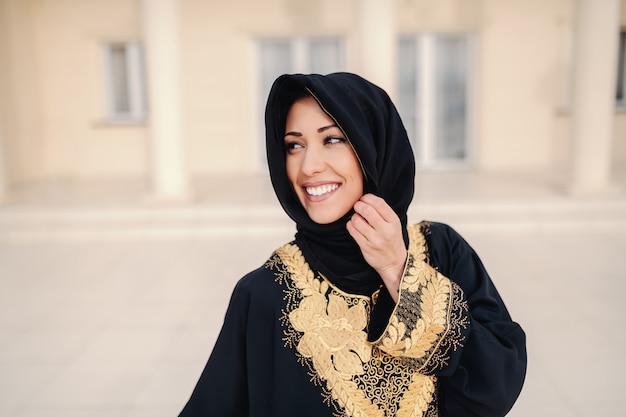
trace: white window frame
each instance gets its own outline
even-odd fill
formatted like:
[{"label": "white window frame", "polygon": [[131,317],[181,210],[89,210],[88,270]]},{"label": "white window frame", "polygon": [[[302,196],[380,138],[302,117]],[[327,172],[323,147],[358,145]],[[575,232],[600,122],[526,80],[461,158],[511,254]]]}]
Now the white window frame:
[{"label": "white window frame", "polygon": [[[106,120],[111,123],[131,123],[144,122],[147,117],[147,109],[144,54],[142,43],[135,41],[110,42],[102,45],[102,50],[106,103]],[[118,75],[114,69],[114,51],[121,48],[125,51],[125,65],[123,69],[126,85],[122,92],[118,87],[121,81],[114,78]],[[121,98],[127,103],[126,109],[121,109],[117,104]],[[120,92],[125,97],[117,97]]]},{"label": "white window frame", "polygon": [[[423,33],[403,36],[403,39],[411,39],[415,41],[416,55],[418,63],[415,97],[417,102],[415,118],[417,121],[416,132],[408,132],[412,144],[416,150],[416,165],[418,169],[463,169],[471,166],[474,161],[474,137],[476,117],[475,90],[476,79],[474,70],[475,60],[475,38],[472,33]],[[436,75],[435,66],[435,42],[437,37],[449,35],[462,36],[467,40],[467,85],[466,98],[465,155],[463,159],[449,159],[437,158],[435,154],[436,135],[435,114],[437,96],[435,88]]]}]

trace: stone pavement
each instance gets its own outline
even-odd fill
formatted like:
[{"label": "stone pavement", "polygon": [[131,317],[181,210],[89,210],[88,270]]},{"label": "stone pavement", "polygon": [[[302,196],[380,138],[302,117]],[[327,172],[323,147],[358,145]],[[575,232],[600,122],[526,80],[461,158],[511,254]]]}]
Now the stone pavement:
[{"label": "stone pavement", "polygon": [[[15,417],[175,417],[187,399],[213,346],[233,285],[243,274],[262,264],[274,248],[290,239],[294,228],[278,206],[265,177],[212,180],[196,185],[196,200],[174,204],[140,198],[133,185],[120,194],[120,188],[66,186],[18,190],[0,212],[0,416]],[[529,366],[525,388],[510,416],[590,417],[622,415],[621,394],[624,386],[626,338],[622,329],[626,311],[622,297],[626,290],[626,199],[623,194],[590,198],[569,197],[556,180],[523,176],[486,176],[456,173],[418,175],[416,199],[409,220],[429,219],[447,222],[460,231],[480,255],[516,321],[521,323],[528,336]]]}]

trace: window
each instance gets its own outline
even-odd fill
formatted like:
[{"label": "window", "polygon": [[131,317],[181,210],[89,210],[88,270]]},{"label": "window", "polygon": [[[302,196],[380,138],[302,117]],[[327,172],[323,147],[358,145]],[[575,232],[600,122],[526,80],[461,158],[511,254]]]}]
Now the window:
[{"label": "window", "polygon": [[104,45],[104,62],[106,82],[107,104],[107,115],[109,120],[114,122],[141,121],[146,119],[145,75],[143,53],[141,44],[137,42],[129,42],[127,43],[112,43]]},{"label": "window", "polygon": [[626,29],[621,29],[619,37],[618,64],[617,74],[616,95],[616,105],[619,107],[626,107]]},{"label": "window", "polygon": [[260,80],[261,86],[260,97],[264,105],[272,83],[278,76],[287,73],[317,73],[324,74],[344,70],[344,45],[340,38],[312,38],[264,39],[259,41],[260,69]]},{"label": "window", "polygon": [[[256,130],[263,132],[262,126],[264,126],[263,118],[266,101],[273,81],[280,75],[288,73],[314,73],[325,74],[345,70],[345,49],[343,39],[336,37],[314,37],[312,38],[280,38],[262,39],[258,41],[257,46],[259,66],[257,113],[259,115],[258,124],[261,128]],[[266,165],[264,153],[265,146],[264,142],[265,138],[261,135],[258,148],[260,166],[264,167]]]},{"label": "window", "polygon": [[272,83],[278,76],[287,73],[317,73],[324,74],[344,69],[344,47],[341,38],[332,38],[309,38],[265,39],[259,41],[259,46],[261,81],[261,98],[265,101]]},{"label": "window", "polygon": [[472,117],[472,80],[471,63],[472,43],[469,34],[428,34],[402,37],[399,41],[398,60],[398,108],[412,143],[418,166],[425,167],[464,165],[468,163],[470,158],[470,137]]}]

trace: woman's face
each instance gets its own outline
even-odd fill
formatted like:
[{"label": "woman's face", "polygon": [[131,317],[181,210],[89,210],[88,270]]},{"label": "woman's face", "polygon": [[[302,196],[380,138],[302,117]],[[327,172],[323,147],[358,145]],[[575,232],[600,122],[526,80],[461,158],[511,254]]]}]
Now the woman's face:
[{"label": "woman's face", "polygon": [[329,224],[341,218],[350,210],[363,194],[363,177],[359,162],[351,145],[337,125],[319,106],[312,96],[296,100],[290,109],[287,116],[284,141],[287,150],[286,157],[286,166],[287,176],[302,205],[312,220],[319,224]]}]

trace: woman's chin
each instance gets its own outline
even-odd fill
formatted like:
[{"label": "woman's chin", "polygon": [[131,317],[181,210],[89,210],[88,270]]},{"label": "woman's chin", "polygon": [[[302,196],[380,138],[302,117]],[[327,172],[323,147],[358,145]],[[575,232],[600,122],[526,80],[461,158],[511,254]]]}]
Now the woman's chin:
[{"label": "woman's chin", "polygon": [[330,224],[335,222],[343,218],[351,209],[345,211],[341,210],[337,210],[335,206],[330,210],[320,210],[319,208],[307,210],[307,213],[312,221],[318,224],[323,225]]}]

